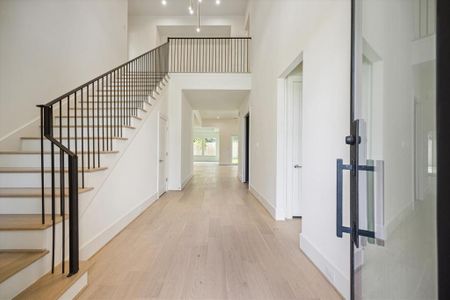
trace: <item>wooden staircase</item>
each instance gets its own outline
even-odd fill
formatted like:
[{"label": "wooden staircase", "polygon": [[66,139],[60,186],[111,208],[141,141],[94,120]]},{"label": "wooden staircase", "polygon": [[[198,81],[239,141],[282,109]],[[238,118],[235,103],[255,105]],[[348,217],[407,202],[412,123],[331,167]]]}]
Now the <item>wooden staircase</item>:
[{"label": "wooden staircase", "polygon": [[[55,267],[55,272],[50,274],[52,246],[55,250],[55,264],[61,264],[62,254],[61,250],[62,240],[63,216],[56,214],[55,222],[56,226],[52,228],[50,177],[51,179],[50,150],[49,143],[45,143],[43,155],[45,159],[44,173],[45,183],[44,195],[45,213],[45,222],[42,224],[41,171],[41,136],[22,136],[20,149],[13,151],[0,151],[0,299],[61,299],[72,299],[87,285],[89,262],[81,262],[79,272],[69,277],[61,272],[61,265]],[[62,129],[61,143],[78,143],[78,155],[83,155],[88,152],[99,156],[102,162],[102,167],[94,167],[84,160],[84,187],[79,187],[79,203],[91,198],[96,187],[105,179],[109,164],[118,154],[122,144],[127,142],[127,135],[133,131],[149,112],[160,90],[166,85],[167,76],[154,87],[150,94],[143,92],[138,95],[141,105],[131,120],[131,124],[123,126],[123,137],[112,137],[112,149],[94,149],[86,143],[80,143],[81,131],[86,129],[73,126],[75,118],[72,112],[81,110],[81,99],[73,103],[59,115],[54,115],[54,126]],[[59,212],[61,193],[59,187],[59,169],[55,168],[56,186],[55,192],[56,202],[56,211]],[[90,96],[89,103],[102,100],[102,94],[111,92],[106,89]],[[128,102],[114,99],[114,106],[120,109]],[[105,118],[115,118],[113,109],[107,115],[101,114]],[[68,207],[68,191],[66,187],[64,194],[66,207]],[[52,230],[56,230],[55,245],[52,245]],[[90,129],[100,126],[108,128],[101,123],[92,125]],[[119,81],[120,89],[129,88]],[[59,149],[55,156],[59,166]],[[55,136],[59,138],[59,131],[55,128]],[[92,139],[103,139],[101,134]],[[67,109],[71,112],[72,116],[67,116]],[[68,223],[69,216],[66,216],[64,222]],[[75,140],[75,130],[79,134]],[[79,169],[80,173],[82,169],[80,160]],[[81,121],[80,113],[76,118]],[[67,223],[64,230],[68,230]],[[36,132],[41,132],[38,127]],[[68,240],[66,233],[66,245]]]}]

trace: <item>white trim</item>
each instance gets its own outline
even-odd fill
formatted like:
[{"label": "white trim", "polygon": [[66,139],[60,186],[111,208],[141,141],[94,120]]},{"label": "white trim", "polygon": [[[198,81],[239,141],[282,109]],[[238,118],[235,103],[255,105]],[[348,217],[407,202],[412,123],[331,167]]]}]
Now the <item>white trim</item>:
[{"label": "white trim", "polygon": [[288,109],[287,104],[287,77],[299,64],[303,62],[303,52],[301,52],[282,73],[277,80],[277,139],[276,176],[276,202],[279,209],[278,213],[281,219],[286,219],[286,213],[288,209],[287,198],[287,174],[288,170],[287,151],[288,146],[287,113]]},{"label": "white trim", "polygon": [[190,174],[183,182],[181,187],[180,190],[183,190],[188,183],[189,183],[193,176],[193,174]]},{"label": "white trim", "polygon": [[18,272],[4,281],[0,283],[0,299],[12,299],[46,274],[50,269],[50,261],[51,263],[50,253],[48,253],[23,269]]},{"label": "white trim", "polygon": [[106,229],[80,247],[80,260],[87,260],[91,257],[111,240],[122,230],[141,214],[141,213],[157,200],[157,192],[146,200],[132,209],[117,221],[111,225]]},{"label": "white trim", "polygon": [[74,283],[64,292],[62,296],[57,299],[59,300],[70,300],[75,299],[80,292],[85,288],[87,287],[88,283],[88,272],[85,272],[81,277],[77,279],[75,283]]},{"label": "white trim", "polygon": [[[167,152],[168,153],[168,120],[167,116],[159,111],[158,112],[158,119],[157,130],[158,138],[157,153],[156,158],[157,172],[156,176],[157,180],[157,188],[158,198],[166,192],[167,192],[168,188],[168,182],[167,178],[168,168],[167,166],[168,158]],[[165,135],[165,141],[166,145],[165,146],[166,150],[164,156],[165,162],[164,160],[164,164],[165,172],[164,173],[166,177],[164,180],[165,180],[165,190],[161,191],[160,190],[160,164],[159,160],[161,159],[160,156],[160,151],[161,133],[160,131],[161,119],[165,121],[166,122]]]},{"label": "white trim", "polygon": [[12,131],[8,133],[2,137],[0,138],[0,142],[2,142],[8,138],[12,136],[22,130],[31,125],[35,122],[39,121],[40,117],[38,116],[29,122]]},{"label": "white trim", "polygon": [[301,233],[300,236],[300,248],[304,253],[338,291],[340,293],[347,299],[351,298],[350,297],[350,280],[342,273],[340,271],[319,249],[319,248],[312,243],[305,235]]},{"label": "white trim", "polygon": [[277,215],[277,209],[268,201],[260,194],[259,194],[251,184],[249,184],[249,192],[256,198],[275,220],[284,220],[284,214],[281,214],[281,217],[279,212]]}]

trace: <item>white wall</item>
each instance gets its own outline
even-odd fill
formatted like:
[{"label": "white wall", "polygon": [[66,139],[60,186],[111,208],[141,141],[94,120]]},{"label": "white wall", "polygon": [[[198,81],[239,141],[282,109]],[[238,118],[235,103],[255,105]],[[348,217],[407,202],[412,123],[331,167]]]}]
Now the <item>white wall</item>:
[{"label": "white wall", "polygon": [[192,176],[193,174],[193,145],[192,147],[193,139],[193,111],[189,102],[182,93],[182,97],[181,130],[181,145],[182,149],[181,154],[182,154],[181,161],[181,176],[182,188],[186,185]]},{"label": "white wall", "polygon": [[127,60],[127,0],[98,0],[84,1],[68,0],[64,1],[54,0],[5,0],[0,3],[0,140],[39,116],[39,112],[35,105],[46,103]]},{"label": "white wall", "polygon": [[[168,103],[169,131],[168,151],[170,156],[168,172],[168,190],[181,190],[183,185],[184,178],[187,173],[185,171],[189,168],[185,168],[182,172],[183,157],[188,157],[192,160],[192,134],[190,140],[183,138],[184,130],[182,121],[183,109],[183,90],[241,90],[249,91],[251,88],[251,74],[190,74],[179,73],[175,74],[170,74],[170,84],[168,90]],[[190,125],[192,129],[192,119]]]},{"label": "white wall", "polygon": [[[134,131],[120,151],[114,162],[108,165],[106,177],[102,184],[97,186],[93,192],[94,196],[89,199],[80,200],[79,222],[80,226],[80,255],[83,260],[90,257],[118,233],[144,210],[157,199],[158,171],[159,158],[158,149],[159,127],[159,114],[167,115],[167,86],[153,105]],[[171,158],[170,152],[168,158],[169,162]],[[168,122],[170,127],[170,118]]]},{"label": "white wall", "polygon": [[348,150],[343,139],[349,133],[350,59],[350,1],[339,0],[303,1],[287,0],[285,1],[252,1],[249,6],[251,37],[252,35],[252,92],[250,96],[251,125],[250,188],[276,219],[284,219],[282,208],[286,199],[277,199],[277,147],[277,80],[293,61],[303,53],[304,65],[304,114],[303,183],[302,195],[304,211],[302,222],[302,238],[300,244],[302,249],[344,296],[349,296],[349,258],[348,237],[339,240],[335,235],[336,196],[335,175],[336,158],[348,159]]},{"label": "white wall", "polygon": [[[129,57],[132,58],[137,56],[156,47],[162,43],[160,39],[157,26],[191,26],[196,25],[196,19],[191,16],[141,16],[130,15],[129,18],[129,25],[128,30],[129,44],[128,48],[129,52]],[[244,23],[244,16],[226,16],[222,17],[218,16],[204,16],[201,21],[204,26],[231,26],[231,36],[245,36]]]},{"label": "white wall", "polygon": [[203,127],[214,127],[219,129],[220,144],[219,148],[219,165],[228,165],[232,164],[232,141],[231,136],[239,136],[239,119],[219,119],[221,120],[213,119],[203,119]]}]

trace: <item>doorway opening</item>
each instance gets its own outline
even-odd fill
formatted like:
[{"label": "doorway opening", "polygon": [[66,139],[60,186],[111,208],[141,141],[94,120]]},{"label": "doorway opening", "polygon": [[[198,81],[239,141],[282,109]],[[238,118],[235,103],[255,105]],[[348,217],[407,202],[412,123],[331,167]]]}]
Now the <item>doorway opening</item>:
[{"label": "doorway opening", "polygon": [[287,130],[287,193],[286,218],[301,218],[302,213],[301,202],[302,159],[302,105],[303,83],[303,67],[301,63],[286,77],[286,89],[287,111],[286,120],[288,125]]},{"label": "doorway opening", "polygon": [[250,115],[249,113],[243,118],[245,119],[244,138],[244,158],[243,156],[244,175],[243,182],[249,184],[250,180],[250,174],[249,169],[250,163]]},{"label": "doorway opening", "polygon": [[158,191],[158,195],[159,197],[164,194],[167,190],[167,159],[168,155],[167,148],[167,129],[168,131],[167,122],[167,118],[160,114],[159,117],[159,128],[158,151]]}]

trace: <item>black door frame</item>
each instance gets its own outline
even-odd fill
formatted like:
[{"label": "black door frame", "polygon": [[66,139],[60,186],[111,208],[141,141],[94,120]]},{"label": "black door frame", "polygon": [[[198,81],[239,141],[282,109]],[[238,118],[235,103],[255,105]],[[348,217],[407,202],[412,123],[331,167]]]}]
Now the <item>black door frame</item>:
[{"label": "black door frame", "polygon": [[244,181],[245,183],[249,183],[250,178],[249,177],[249,170],[250,162],[249,164],[250,156],[250,113],[246,113],[248,114],[245,117],[245,166]]},{"label": "black door frame", "polygon": [[[436,22],[436,82],[437,86],[436,111],[437,149],[437,225],[438,290],[439,299],[450,299],[450,186],[449,182],[450,176],[450,63],[450,0],[436,0],[437,17]],[[350,113],[350,128],[354,128],[354,106],[355,100],[354,85],[356,73],[355,70],[355,46],[356,12],[355,5],[357,0],[351,0],[351,90]],[[350,238],[350,243],[350,277],[351,289],[350,294],[352,300],[355,297],[354,290],[354,239]],[[358,216],[351,213],[351,226],[358,226]],[[351,152],[356,150],[350,149]],[[351,190],[351,193],[356,191]]]},{"label": "black door frame", "polygon": [[438,291],[440,299],[450,299],[450,194],[450,185],[448,181],[450,178],[450,86],[449,82],[450,78],[450,0],[437,0],[437,39],[436,43],[437,51],[437,101],[436,105],[437,135],[437,226],[438,260]]}]

